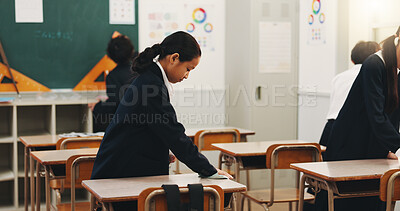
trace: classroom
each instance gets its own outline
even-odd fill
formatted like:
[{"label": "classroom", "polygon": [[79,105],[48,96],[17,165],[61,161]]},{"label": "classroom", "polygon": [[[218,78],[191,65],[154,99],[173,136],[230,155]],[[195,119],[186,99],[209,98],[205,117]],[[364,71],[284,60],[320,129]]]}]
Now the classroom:
[{"label": "classroom", "polygon": [[[188,210],[198,206],[205,210],[296,210],[301,211],[400,210],[400,164],[398,160],[400,144],[400,122],[398,73],[400,65],[400,23],[400,0],[94,0],[2,0],[0,7],[0,210],[163,210],[176,208]],[[182,195],[182,203],[172,204],[164,184],[175,184]],[[194,182],[202,184],[201,203],[191,199]],[[155,194],[162,194],[160,198],[148,199]]]}]

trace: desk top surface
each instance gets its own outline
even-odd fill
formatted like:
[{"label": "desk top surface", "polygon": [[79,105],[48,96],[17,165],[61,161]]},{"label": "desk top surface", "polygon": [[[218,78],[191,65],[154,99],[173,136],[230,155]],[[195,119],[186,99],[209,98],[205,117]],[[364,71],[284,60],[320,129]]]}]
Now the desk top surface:
[{"label": "desk top surface", "polygon": [[358,160],[338,161],[324,162],[304,163],[290,164],[291,168],[310,175],[329,181],[349,181],[353,180],[374,179],[379,179],[384,173],[390,169],[400,168],[400,160],[382,159],[367,159],[365,160]]},{"label": "desk top surface", "polygon": [[31,156],[37,161],[43,165],[59,165],[66,164],[67,159],[72,156],[75,155],[96,155],[98,150],[98,148],[84,148],[82,149],[75,149],[59,150],[55,150],[35,151],[31,152]]},{"label": "desk top surface", "polygon": [[[49,147],[53,146],[55,147],[58,140],[59,140],[59,136],[57,135],[36,135],[34,136],[23,136],[19,137],[20,141],[26,146],[24,147]],[[215,128],[190,128],[186,130],[186,135],[190,137],[190,138],[194,138],[195,135],[198,131],[206,129],[222,129],[233,128],[238,129],[241,134],[244,135],[254,135],[255,133],[256,132],[250,130],[232,127],[219,127]]]},{"label": "desk top surface", "polygon": [[212,144],[213,147],[225,153],[236,157],[255,156],[259,156],[266,155],[266,151],[268,147],[274,144],[293,143],[310,143],[305,141],[297,140],[280,140],[276,141],[272,141],[250,142],[246,142],[230,143],[226,143]]},{"label": "desk top surface", "polygon": [[241,192],[246,190],[246,186],[232,180],[224,179],[209,179],[199,178],[197,174],[180,174],[178,175],[165,175],[161,176],[139,177],[125,178],[109,179],[87,180],[83,181],[81,184],[101,202],[109,202],[126,201],[137,200],[140,193],[144,190],[150,187],[161,187],[162,184],[176,184],[181,187],[186,187],[187,184],[200,183],[204,185],[218,185],[223,189],[225,193]]}]

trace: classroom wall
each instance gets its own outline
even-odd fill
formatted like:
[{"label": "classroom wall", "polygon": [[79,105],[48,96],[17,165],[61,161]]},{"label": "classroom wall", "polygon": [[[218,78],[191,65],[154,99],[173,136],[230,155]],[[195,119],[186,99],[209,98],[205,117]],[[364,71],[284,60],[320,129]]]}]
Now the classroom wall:
[{"label": "classroom wall", "polygon": [[[298,139],[309,141],[318,142],[326,121],[325,117],[329,106],[329,96],[331,88],[331,81],[336,73],[339,66],[348,61],[342,61],[342,57],[338,51],[339,47],[344,48],[338,32],[339,24],[339,3],[344,6],[345,1],[321,1],[321,10],[326,14],[326,20],[321,28],[325,42],[318,43],[310,41],[310,26],[307,18],[310,14],[311,0],[301,0],[299,8],[299,28],[300,32],[299,39],[299,95],[298,99],[299,104],[298,111]],[[340,18],[340,22],[346,21]]]}]

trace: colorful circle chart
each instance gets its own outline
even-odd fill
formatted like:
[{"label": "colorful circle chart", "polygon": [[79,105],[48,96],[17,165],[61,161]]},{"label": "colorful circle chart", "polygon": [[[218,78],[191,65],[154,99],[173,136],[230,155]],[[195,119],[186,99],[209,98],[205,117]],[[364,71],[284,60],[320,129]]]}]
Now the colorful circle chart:
[{"label": "colorful circle chart", "polygon": [[213,31],[213,25],[210,23],[206,23],[204,26],[204,28],[205,32],[210,33]]},{"label": "colorful circle chart", "polygon": [[314,21],[314,16],[312,14],[308,16],[308,21],[309,25],[312,25]]},{"label": "colorful circle chart", "polygon": [[193,32],[194,32],[195,28],[195,25],[192,23],[188,23],[186,26],[186,31],[190,33]]},{"label": "colorful circle chart", "polygon": [[321,13],[319,16],[319,21],[321,24],[324,23],[326,18],[324,13]]},{"label": "colorful circle chart", "polygon": [[199,24],[203,23],[206,19],[207,15],[205,10],[202,8],[197,8],[193,11],[192,16],[192,17],[195,23]]},{"label": "colorful circle chart", "polygon": [[320,0],[313,0],[312,5],[313,12],[316,16],[320,11],[321,8],[321,4]]}]

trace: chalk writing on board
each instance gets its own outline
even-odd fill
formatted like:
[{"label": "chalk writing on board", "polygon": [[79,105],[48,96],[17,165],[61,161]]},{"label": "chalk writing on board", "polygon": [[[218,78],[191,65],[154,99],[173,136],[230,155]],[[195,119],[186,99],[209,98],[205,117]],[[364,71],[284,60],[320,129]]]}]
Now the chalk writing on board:
[{"label": "chalk writing on board", "polygon": [[37,30],[35,31],[34,32],[34,36],[35,38],[50,39],[66,40],[71,41],[73,40],[73,32],[67,32],[55,31],[51,32],[47,31]]}]

